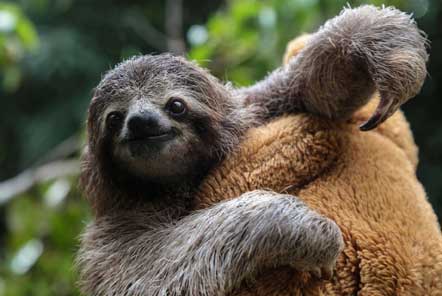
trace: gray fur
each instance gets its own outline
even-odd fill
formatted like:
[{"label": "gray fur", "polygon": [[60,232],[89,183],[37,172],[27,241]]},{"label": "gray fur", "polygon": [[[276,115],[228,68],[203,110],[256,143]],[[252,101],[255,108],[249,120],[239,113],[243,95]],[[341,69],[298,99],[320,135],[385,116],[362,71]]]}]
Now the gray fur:
[{"label": "gray fur", "polygon": [[[173,222],[167,219],[170,214],[154,215],[148,210],[142,209],[130,215],[122,214],[99,218],[85,233],[83,245],[78,258],[84,280],[83,285],[84,291],[92,295],[202,295],[225,295],[241,284],[244,280],[248,280],[265,268],[289,265],[299,270],[311,270],[317,268],[329,268],[333,266],[338,255],[344,246],[339,229],[334,222],[317,214],[300,201],[292,196],[263,191],[254,191],[245,194],[238,198],[218,204],[206,210],[199,211]],[[91,283],[90,278],[96,279]]]},{"label": "gray fur", "polygon": [[379,91],[383,102],[377,114],[378,120],[368,128],[373,128],[386,119],[406,101],[419,92],[426,76],[426,63],[428,56],[426,49],[427,42],[424,33],[418,29],[413,19],[408,15],[391,7],[381,9],[368,5],[353,9],[345,8],[340,15],[330,20],[316,33],[312,35],[305,48],[286,66],[275,71],[264,80],[251,87],[239,90],[253,103],[266,106],[265,116],[298,111],[312,113],[333,119],[346,120],[352,115],[354,111],[365,105],[375,91]]},{"label": "gray fur", "polygon": [[[121,64],[107,74],[97,88],[89,109],[88,128],[88,145],[84,153],[81,182],[94,211],[95,219],[85,231],[78,257],[82,292],[93,295],[224,295],[265,268],[286,265],[302,270],[331,269],[342,247],[342,238],[338,227],[331,221],[310,210],[296,197],[261,191],[247,193],[237,198],[197,212],[191,212],[192,195],[205,175],[238,145],[246,130],[285,113],[309,112],[333,119],[346,120],[356,110],[365,104],[375,90],[380,92],[382,100],[374,116],[364,128],[372,128],[387,118],[404,102],[419,91],[426,74],[426,40],[409,16],[395,9],[364,6],[354,9],[345,9],[340,15],[326,23],[311,39],[303,50],[284,67],[278,69],[262,81],[248,88],[234,89],[229,85],[224,85],[206,71],[182,58],[165,55],[136,57]],[[144,109],[157,112],[171,126],[179,131],[178,136],[153,153],[147,149],[139,155],[129,155],[123,143],[128,113]],[[190,108],[188,120],[174,120],[163,108],[171,95],[180,96]],[[106,115],[115,110],[123,112],[127,117],[118,131],[110,132],[106,125]]]}]

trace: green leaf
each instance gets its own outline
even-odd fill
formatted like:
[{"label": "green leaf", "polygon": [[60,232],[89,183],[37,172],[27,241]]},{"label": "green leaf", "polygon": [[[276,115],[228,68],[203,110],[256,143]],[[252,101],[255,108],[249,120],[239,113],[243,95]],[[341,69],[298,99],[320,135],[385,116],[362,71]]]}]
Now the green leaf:
[{"label": "green leaf", "polygon": [[16,31],[25,48],[30,51],[35,49],[37,48],[39,43],[38,40],[38,35],[34,27],[31,22],[24,18],[21,18],[19,23],[17,25]]}]

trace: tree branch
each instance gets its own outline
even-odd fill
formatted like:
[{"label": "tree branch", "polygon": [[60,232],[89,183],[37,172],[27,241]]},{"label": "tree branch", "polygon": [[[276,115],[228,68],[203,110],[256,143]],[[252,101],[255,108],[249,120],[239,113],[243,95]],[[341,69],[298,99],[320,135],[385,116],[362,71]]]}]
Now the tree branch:
[{"label": "tree branch", "polygon": [[15,177],[2,182],[0,182],[0,206],[10,201],[13,197],[25,192],[38,183],[60,177],[76,175],[80,172],[80,164],[78,159],[73,159],[69,160],[62,160],[56,161],[34,168],[27,169]]},{"label": "tree branch", "polygon": [[168,38],[167,42],[168,46],[168,50],[173,53],[178,55],[182,55],[186,52],[185,43],[182,36],[183,26],[183,9],[182,0],[167,0],[166,4],[165,27]]},{"label": "tree branch", "polygon": [[167,48],[167,43],[168,38],[163,33],[159,31],[149,22],[146,19],[140,12],[133,10],[126,14],[125,19],[125,24],[129,27],[136,33],[148,44],[160,52],[167,51],[168,47]]}]

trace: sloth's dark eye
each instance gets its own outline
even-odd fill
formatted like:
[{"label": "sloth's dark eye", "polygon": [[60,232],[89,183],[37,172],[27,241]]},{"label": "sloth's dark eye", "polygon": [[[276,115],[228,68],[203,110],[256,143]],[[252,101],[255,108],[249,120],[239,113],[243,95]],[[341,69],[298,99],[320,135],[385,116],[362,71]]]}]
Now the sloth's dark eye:
[{"label": "sloth's dark eye", "polygon": [[109,113],[106,119],[107,126],[110,128],[116,128],[122,123],[123,119],[123,115],[122,113],[117,111],[114,111]]},{"label": "sloth's dark eye", "polygon": [[186,104],[185,104],[183,100],[179,98],[174,97],[170,99],[169,100],[166,105],[166,108],[171,115],[176,116],[181,116],[185,114],[187,110]]}]

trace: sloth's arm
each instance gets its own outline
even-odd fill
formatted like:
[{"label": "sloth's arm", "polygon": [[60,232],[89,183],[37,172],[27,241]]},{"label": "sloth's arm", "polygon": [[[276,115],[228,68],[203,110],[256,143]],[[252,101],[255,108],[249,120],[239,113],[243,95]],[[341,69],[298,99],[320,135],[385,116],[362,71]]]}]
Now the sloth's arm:
[{"label": "sloth's arm", "polygon": [[373,6],[363,6],[355,9],[345,8],[341,14],[329,21],[315,33],[311,35],[304,48],[283,67],[276,70],[265,79],[253,86],[239,90],[239,95],[244,98],[246,103],[261,106],[262,117],[271,117],[290,112],[306,112],[341,120],[347,119],[359,108],[365,105],[375,91],[379,91],[381,98],[378,108],[373,115],[360,129],[367,130],[372,129],[389,117],[403,103],[418,93],[426,76],[426,62],[428,58],[426,50],[426,39],[409,15],[393,8],[377,8]]},{"label": "sloth's arm", "polygon": [[283,195],[265,191],[252,191],[232,200],[226,201],[196,212],[177,221],[164,221],[165,214],[154,213],[139,215],[115,217],[97,221],[89,227],[82,239],[82,247],[78,261],[81,273],[81,286],[84,293],[89,295],[205,295],[209,296],[226,295],[241,284],[244,280],[251,279],[260,271],[266,268],[282,266],[291,266],[298,270],[330,273],[343,246],[342,234],[335,223],[311,210],[303,203],[293,196]]},{"label": "sloth's arm", "polygon": [[266,191],[253,191],[242,195],[236,199],[220,203],[211,208],[202,210],[185,218],[175,225],[162,243],[163,244],[161,256],[165,261],[152,263],[153,273],[161,283],[156,291],[161,295],[224,295],[240,285],[242,281],[251,278],[264,268],[290,265],[299,270],[320,271],[331,271],[343,245],[342,237],[339,229],[335,223],[311,210],[303,203],[293,196],[279,194]]}]

